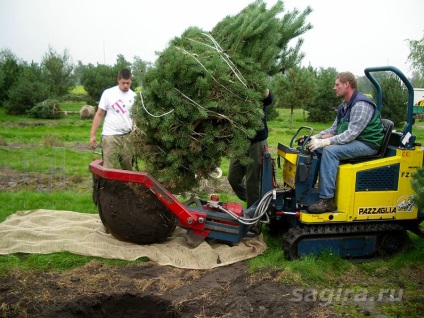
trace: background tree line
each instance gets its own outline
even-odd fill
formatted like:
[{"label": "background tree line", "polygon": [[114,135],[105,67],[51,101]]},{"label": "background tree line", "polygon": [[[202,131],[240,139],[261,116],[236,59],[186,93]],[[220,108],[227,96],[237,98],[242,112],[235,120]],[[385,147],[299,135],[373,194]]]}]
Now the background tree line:
[{"label": "background tree line", "polygon": [[72,89],[81,84],[87,93],[84,99],[89,104],[96,105],[104,89],[116,85],[116,75],[121,68],[128,67],[132,69],[135,78],[134,87],[139,86],[139,79],[150,64],[135,56],[133,63],[128,62],[123,55],[118,55],[115,65],[91,64],[85,65],[79,60],[75,65],[67,50],[62,53],[57,52],[50,46],[48,52],[44,55],[40,64],[33,62],[29,63],[20,59],[8,49],[0,51],[0,107],[5,108],[8,114],[22,115],[26,113],[39,103],[48,100],[77,100],[82,97],[69,95]]},{"label": "background tree line", "polygon": [[[104,89],[116,85],[116,75],[121,68],[126,67],[132,70],[134,77],[133,88],[142,89],[142,77],[153,64],[136,56],[130,63],[123,55],[118,55],[114,65],[94,64],[85,65],[79,60],[75,65],[67,50],[60,53],[49,47],[40,64],[21,60],[14,53],[7,49],[0,50],[0,106],[6,109],[7,113],[20,115],[28,114],[33,107],[47,100],[78,100],[81,96],[70,96],[70,91],[78,85],[82,85],[87,93],[83,98],[89,105],[96,105]],[[276,99],[269,112],[269,119],[275,118],[278,114],[275,108],[304,109],[305,120],[312,122],[327,122],[334,117],[337,105],[341,102],[333,93],[334,80],[338,70],[331,68],[299,67],[303,56],[300,50],[302,43],[301,39],[294,49],[289,49],[286,43],[288,57],[283,69],[275,75],[269,78],[269,86],[274,93]],[[401,81],[395,75],[388,73],[375,74],[383,88],[383,117],[391,118],[398,127],[406,117],[406,99],[407,92]],[[424,87],[424,36],[421,40],[409,40],[410,52],[408,59],[414,74],[410,80],[414,87]],[[375,96],[374,87],[364,75],[358,79],[359,88],[362,92]],[[294,37],[298,34],[300,29],[305,32],[310,28],[303,23],[296,28],[292,28],[287,38]],[[306,11],[299,15],[303,22],[308,12]]]},{"label": "background tree line", "polygon": [[[331,68],[300,67],[304,55],[301,51],[303,40],[301,36],[313,27],[306,19],[313,10],[309,7],[301,12],[296,9],[285,13],[283,0],[279,0],[269,9],[263,1],[257,0],[234,16],[227,16],[208,32],[196,27],[190,27],[179,37],[172,39],[152,64],[135,57],[132,62],[126,60],[123,55],[118,55],[115,65],[85,65],[79,62],[75,66],[66,50],[61,54],[50,48],[40,64],[22,62],[15,57],[12,52],[4,51],[0,54],[0,67],[5,69],[0,81],[2,106],[10,113],[37,116],[48,118],[49,109],[57,107],[55,100],[76,100],[68,94],[75,85],[82,85],[87,93],[83,100],[95,107],[103,90],[116,84],[117,71],[124,67],[132,69],[135,78],[133,88],[140,91],[134,102],[133,113],[137,128],[140,132],[133,144],[133,155],[147,164],[143,167],[168,189],[180,193],[196,188],[200,179],[209,177],[210,173],[221,164],[221,158],[227,157],[249,160],[245,155],[250,144],[246,136],[251,137],[262,127],[262,114],[261,102],[265,89],[270,88],[276,99],[268,113],[269,121],[278,115],[277,108],[291,109],[291,123],[294,109],[303,109],[306,122],[329,122],[333,120],[341,100],[336,97],[333,90],[337,69]],[[399,128],[406,117],[406,90],[394,74],[380,72],[376,75],[383,90],[383,117],[389,117]],[[416,86],[422,84],[422,41],[410,41],[411,53],[409,57],[414,71],[413,81]],[[359,89],[364,93],[376,96],[367,77],[359,77]]]}]

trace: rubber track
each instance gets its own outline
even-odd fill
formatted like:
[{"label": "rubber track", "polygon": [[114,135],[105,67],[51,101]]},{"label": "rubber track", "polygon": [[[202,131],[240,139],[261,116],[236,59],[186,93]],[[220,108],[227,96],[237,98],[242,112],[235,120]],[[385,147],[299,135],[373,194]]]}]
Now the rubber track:
[{"label": "rubber track", "polygon": [[[341,224],[321,225],[314,225],[290,228],[283,236],[283,247],[286,258],[291,259],[299,258],[297,248],[298,244],[302,239],[327,236],[330,237],[341,236],[351,234],[358,235],[373,234],[380,234],[398,232],[407,238],[407,236],[405,228],[399,224],[386,222],[382,223],[377,223],[372,223]],[[378,250],[378,245],[375,258],[384,258],[386,253],[382,250]],[[406,241],[405,241],[402,248],[399,250],[404,250]],[[361,260],[370,260],[368,258]],[[362,259],[354,259],[359,261]]]}]

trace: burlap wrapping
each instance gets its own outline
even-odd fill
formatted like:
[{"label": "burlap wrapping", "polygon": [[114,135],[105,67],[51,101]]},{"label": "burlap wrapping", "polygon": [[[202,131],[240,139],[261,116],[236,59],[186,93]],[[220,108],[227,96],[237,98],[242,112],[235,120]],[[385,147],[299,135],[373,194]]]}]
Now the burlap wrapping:
[{"label": "burlap wrapping", "polygon": [[180,268],[199,269],[209,269],[234,263],[255,257],[266,250],[266,246],[261,235],[253,237],[244,237],[240,243],[234,244],[227,244],[211,239],[207,239],[194,249],[186,245],[185,229],[177,228],[170,238],[161,244],[141,245],[119,241],[105,231],[104,227],[97,214],[80,213],[76,212],[38,209],[40,210],[19,211],[12,215],[0,224],[0,254],[27,253],[45,254],[64,251],[81,255],[124,260],[135,260],[141,257],[146,257],[161,265],[169,265]]}]

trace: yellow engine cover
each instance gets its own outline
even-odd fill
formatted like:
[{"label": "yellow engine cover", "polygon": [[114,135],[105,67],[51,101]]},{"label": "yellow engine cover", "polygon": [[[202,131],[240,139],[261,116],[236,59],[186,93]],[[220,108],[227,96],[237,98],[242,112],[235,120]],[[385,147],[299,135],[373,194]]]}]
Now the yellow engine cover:
[{"label": "yellow engine cover", "polygon": [[375,160],[351,164],[349,163],[341,164],[339,167],[336,183],[335,201],[337,205],[339,213],[343,213],[348,221],[381,220],[388,219],[407,220],[416,218],[418,213],[418,209],[412,202],[412,198],[414,194],[410,181],[413,173],[419,168],[423,167],[423,149],[418,145],[415,149],[397,149],[395,156],[388,157]]}]

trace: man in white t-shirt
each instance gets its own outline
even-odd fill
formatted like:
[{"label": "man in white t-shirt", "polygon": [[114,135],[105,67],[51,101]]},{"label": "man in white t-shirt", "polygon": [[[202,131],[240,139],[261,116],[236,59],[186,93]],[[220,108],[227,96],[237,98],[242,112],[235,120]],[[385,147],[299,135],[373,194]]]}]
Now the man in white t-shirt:
[{"label": "man in white t-shirt", "polygon": [[130,69],[123,69],[119,71],[117,80],[118,85],[105,90],[102,95],[98,107],[98,109],[93,120],[90,135],[90,146],[94,148],[97,144],[96,133],[104,117],[101,143],[103,158],[103,166],[107,168],[112,168],[128,170],[132,170],[132,155],[130,139],[130,133],[133,127],[133,120],[131,116],[131,109],[133,105],[135,96],[135,92],[131,90],[132,77]]}]

